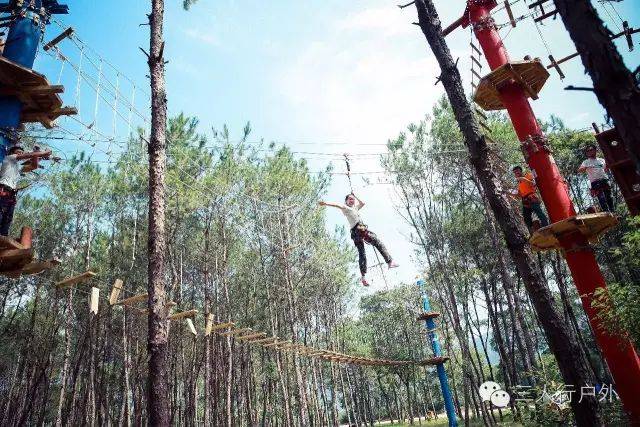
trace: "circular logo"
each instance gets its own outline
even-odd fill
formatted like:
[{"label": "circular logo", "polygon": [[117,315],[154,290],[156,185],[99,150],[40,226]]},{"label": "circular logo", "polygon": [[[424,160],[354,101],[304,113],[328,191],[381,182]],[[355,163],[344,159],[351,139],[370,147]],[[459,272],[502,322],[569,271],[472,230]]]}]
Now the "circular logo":
[{"label": "circular logo", "polygon": [[491,395],[496,391],[501,390],[501,386],[497,383],[492,381],[488,381],[480,385],[479,389],[479,393],[483,401],[491,401]]},{"label": "circular logo", "polygon": [[492,404],[499,408],[503,408],[507,407],[510,401],[510,396],[506,391],[502,390],[497,390],[491,394],[490,400]]}]

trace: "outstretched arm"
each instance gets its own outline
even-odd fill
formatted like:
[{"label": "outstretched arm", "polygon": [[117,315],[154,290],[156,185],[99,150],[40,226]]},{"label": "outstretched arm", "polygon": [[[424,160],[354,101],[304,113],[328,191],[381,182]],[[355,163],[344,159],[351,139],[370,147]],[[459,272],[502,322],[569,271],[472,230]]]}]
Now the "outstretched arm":
[{"label": "outstretched arm", "polygon": [[52,150],[48,150],[44,151],[37,151],[16,155],[16,159],[18,160],[22,160],[36,158],[45,158],[50,156],[52,152],[50,151]]},{"label": "outstretched arm", "polygon": [[343,207],[343,205],[336,203],[331,202],[319,201],[319,203],[317,203],[321,206],[325,206],[334,207],[340,209],[344,208]]}]

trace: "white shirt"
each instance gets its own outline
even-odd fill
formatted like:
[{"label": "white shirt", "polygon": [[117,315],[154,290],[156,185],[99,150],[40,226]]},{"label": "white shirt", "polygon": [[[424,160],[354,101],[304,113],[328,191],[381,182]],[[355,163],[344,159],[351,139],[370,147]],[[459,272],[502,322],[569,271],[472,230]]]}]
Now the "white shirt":
[{"label": "white shirt", "polygon": [[7,155],[4,159],[0,168],[0,184],[4,185],[14,190],[17,188],[18,181],[20,177],[20,165],[17,159],[17,155]]},{"label": "white shirt", "polygon": [[607,179],[607,175],[605,171],[606,164],[604,159],[600,158],[588,158],[583,161],[580,167],[585,168],[589,181],[592,182],[600,180]]},{"label": "white shirt", "polygon": [[352,228],[357,224],[362,221],[360,216],[359,211],[362,206],[358,203],[352,207],[346,205],[342,205],[340,208],[342,212],[345,216],[349,224],[349,227]]}]

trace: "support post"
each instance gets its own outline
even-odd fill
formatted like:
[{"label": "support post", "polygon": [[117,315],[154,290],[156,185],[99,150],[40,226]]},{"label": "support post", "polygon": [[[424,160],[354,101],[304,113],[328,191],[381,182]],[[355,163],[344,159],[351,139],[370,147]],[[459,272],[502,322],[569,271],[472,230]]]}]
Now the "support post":
[{"label": "support post", "polygon": [[[7,59],[23,67],[30,69],[33,65],[41,36],[51,14],[65,14],[69,11],[66,5],[60,5],[57,0],[32,0],[27,1],[0,3],[0,13],[10,13],[14,16],[9,27],[8,33],[2,56]],[[17,132],[20,125],[22,103],[17,96],[10,95],[0,97],[0,163],[4,158],[7,149],[17,138]]]},{"label": "support post", "polygon": [[[609,334],[598,319],[598,310],[592,307],[594,293],[598,290],[606,290],[606,283],[587,238],[580,233],[570,233],[558,237],[585,311],[591,324],[597,343],[602,351],[614,379],[616,390],[634,422],[640,423],[640,360],[629,338]],[[527,161],[534,175],[543,200],[553,223],[575,216],[576,212],[564,180],[552,156],[545,137],[527,98],[527,94],[521,84],[514,80],[500,89],[499,96],[511,119],[515,131],[521,143]],[[490,12],[497,4],[495,0],[468,0],[464,16],[469,18],[464,27],[471,25],[492,71],[510,62],[508,54]]]},{"label": "support post", "polygon": [[[452,394],[449,386],[443,358],[441,362],[436,364],[437,372],[442,392],[444,404],[450,427],[458,426]],[[432,348],[433,354],[435,358],[442,358],[442,354],[440,345],[436,331],[436,324],[433,317],[430,317],[425,320],[426,331]],[[425,283],[423,279],[418,279],[417,284],[420,290],[424,312],[427,313],[432,311],[426,289]]]}]

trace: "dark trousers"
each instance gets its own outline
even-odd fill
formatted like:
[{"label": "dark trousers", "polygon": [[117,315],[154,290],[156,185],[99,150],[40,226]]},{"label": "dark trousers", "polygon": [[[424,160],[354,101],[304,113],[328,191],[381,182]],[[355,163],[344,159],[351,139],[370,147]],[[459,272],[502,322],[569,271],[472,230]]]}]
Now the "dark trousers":
[{"label": "dark trousers", "polygon": [[592,192],[597,198],[601,208],[602,212],[613,212],[615,208],[612,196],[611,188],[607,179],[598,180],[591,183],[591,188]]},{"label": "dark trousers", "polygon": [[367,262],[365,248],[365,242],[370,244],[380,252],[386,263],[390,263],[392,259],[385,246],[373,232],[369,231],[364,224],[358,224],[351,229],[351,237],[358,251],[359,263],[360,271],[363,276],[367,273]]},{"label": "dark trousers", "polygon": [[14,196],[0,196],[0,235],[4,236],[8,236],[11,223],[13,219],[14,210],[16,201]]},{"label": "dark trousers", "polygon": [[548,224],[548,220],[545,214],[539,201],[527,201],[526,198],[523,202],[522,211],[525,223],[530,230],[532,227],[533,221],[532,214],[535,212],[539,220],[542,227],[547,226]]}]

